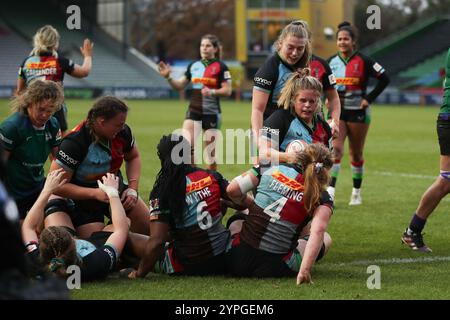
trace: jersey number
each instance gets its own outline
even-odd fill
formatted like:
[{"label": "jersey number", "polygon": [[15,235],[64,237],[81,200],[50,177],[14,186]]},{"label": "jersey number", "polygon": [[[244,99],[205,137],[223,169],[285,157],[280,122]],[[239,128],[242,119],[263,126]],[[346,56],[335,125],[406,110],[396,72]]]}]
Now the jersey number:
[{"label": "jersey number", "polygon": [[212,225],[212,218],[209,212],[206,210],[203,211],[203,208],[207,206],[207,205],[206,201],[201,201],[197,206],[197,219],[199,226],[202,230],[206,230],[210,228]]},{"label": "jersey number", "polygon": [[280,219],[280,214],[282,210],[288,199],[283,197],[282,197],[268,206],[264,209],[264,213],[265,213],[271,217],[270,222],[275,222],[275,221]]}]

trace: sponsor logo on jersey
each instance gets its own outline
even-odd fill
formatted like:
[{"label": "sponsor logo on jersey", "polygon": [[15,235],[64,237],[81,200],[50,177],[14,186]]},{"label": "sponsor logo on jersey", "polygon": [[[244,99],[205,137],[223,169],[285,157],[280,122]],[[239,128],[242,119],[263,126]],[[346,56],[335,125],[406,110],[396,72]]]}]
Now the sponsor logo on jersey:
[{"label": "sponsor logo on jersey", "polygon": [[373,69],[377,72],[381,72],[383,69],[383,68],[380,64],[376,63],[373,65]]},{"label": "sponsor logo on jersey", "polygon": [[207,177],[198,181],[193,182],[186,187],[186,192],[187,194],[203,189],[208,186],[212,184],[212,180],[210,176]]},{"label": "sponsor logo on jersey", "polygon": [[360,79],[355,77],[347,77],[343,78],[336,78],[336,83],[339,85],[359,85],[360,83]]},{"label": "sponsor logo on jersey", "polygon": [[271,175],[274,179],[286,186],[290,189],[292,190],[299,191],[304,189],[303,185],[297,181],[286,176],[279,171],[276,171],[271,174]]},{"label": "sponsor logo on jersey", "polygon": [[272,85],[272,81],[258,77],[255,77],[254,80],[256,84],[268,86]]},{"label": "sponsor logo on jersey", "polygon": [[336,84],[336,78],[334,74],[332,74],[328,76],[328,78],[330,85],[332,85]]},{"label": "sponsor logo on jersey", "polygon": [[217,85],[217,79],[213,78],[201,77],[203,78],[192,78],[192,80],[191,80],[193,84],[202,84],[209,87],[216,87]]},{"label": "sponsor logo on jersey", "polygon": [[75,165],[79,162],[78,161],[74,159],[69,156],[64,152],[61,150],[60,149],[58,153],[65,162],[68,163]]},{"label": "sponsor logo on jersey", "polygon": [[57,63],[56,60],[49,60],[51,61],[37,62],[29,62],[26,64],[26,68],[31,69],[42,69],[55,68],[57,67]]},{"label": "sponsor logo on jersey", "polygon": [[225,71],[224,74],[224,79],[231,79],[231,75],[230,71]]}]

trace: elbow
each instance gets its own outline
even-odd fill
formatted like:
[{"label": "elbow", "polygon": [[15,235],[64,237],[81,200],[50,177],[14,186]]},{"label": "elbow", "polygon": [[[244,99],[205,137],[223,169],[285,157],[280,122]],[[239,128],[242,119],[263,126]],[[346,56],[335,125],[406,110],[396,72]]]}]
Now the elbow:
[{"label": "elbow", "polygon": [[233,202],[237,203],[241,203],[242,193],[237,182],[233,181],[232,181],[229,185],[226,190],[228,196]]}]

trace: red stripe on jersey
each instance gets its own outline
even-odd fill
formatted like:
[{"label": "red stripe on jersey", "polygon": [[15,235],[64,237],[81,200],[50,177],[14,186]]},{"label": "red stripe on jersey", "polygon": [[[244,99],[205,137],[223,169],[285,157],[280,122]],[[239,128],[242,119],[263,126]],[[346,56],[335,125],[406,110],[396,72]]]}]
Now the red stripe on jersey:
[{"label": "red stripe on jersey", "polygon": [[312,135],[312,137],[313,143],[317,143],[315,142],[321,143],[327,147],[329,147],[329,137],[327,132],[320,121],[318,121],[316,125],[316,127]]},{"label": "red stripe on jersey", "polygon": [[345,70],[345,78],[356,78],[351,80],[348,84],[346,82],[346,88],[349,90],[361,90],[363,85],[366,81],[366,74],[365,65],[364,61],[360,55],[354,55],[348,63]]},{"label": "red stripe on jersey", "polygon": [[317,60],[312,60],[310,63],[310,65],[311,75],[317,79],[323,84],[324,82],[324,78],[326,75],[326,71],[323,65]]},{"label": "red stripe on jersey", "polygon": [[118,136],[117,136],[112,140],[111,147],[111,158],[112,156],[111,163],[110,172],[116,174],[122,165],[122,164],[124,160],[124,150],[126,142],[122,137]]},{"label": "red stripe on jersey", "polygon": [[211,180],[211,183],[194,192],[200,192],[208,187],[210,195],[202,201],[206,201],[206,205],[202,211],[208,211],[212,217],[216,216],[221,213],[221,202],[220,204],[221,194],[220,187],[218,182],[213,175],[203,170],[200,169],[196,171],[188,174],[187,177],[191,180],[191,185],[203,181]]},{"label": "red stripe on jersey", "polygon": [[221,71],[221,65],[217,60],[206,67],[204,73],[204,78],[214,79],[214,81],[212,81],[207,84],[205,84],[208,88],[219,89],[220,87],[219,79]]},{"label": "red stripe on jersey", "polygon": [[[295,200],[290,197],[285,204],[280,214],[280,219],[283,220],[288,221],[294,224],[299,225],[305,220],[308,215],[308,213],[305,208],[303,198],[300,202]],[[295,178],[296,182],[303,186],[304,184],[304,180],[303,176],[299,173]],[[303,187],[302,190],[296,192],[303,193]]]}]

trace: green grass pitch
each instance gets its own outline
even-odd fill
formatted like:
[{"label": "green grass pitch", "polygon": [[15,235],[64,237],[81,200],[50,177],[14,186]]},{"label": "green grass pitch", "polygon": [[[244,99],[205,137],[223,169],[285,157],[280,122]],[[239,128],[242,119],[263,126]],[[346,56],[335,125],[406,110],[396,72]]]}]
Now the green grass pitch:
[{"label": "green grass pitch", "polygon": [[[400,243],[400,237],[418,204],[422,194],[434,180],[439,171],[439,151],[435,126],[438,109],[434,107],[404,106],[383,106],[375,105],[372,109],[372,123],[366,143],[365,154],[366,163],[363,185],[363,205],[355,207],[348,206],[352,186],[350,168],[347,153],[343,160],[341,172],[337,183],[336,208],[328,230],[334,241],[333,245],[326,257],[315,265],[312,276],[315,284],[297,287],[294,279],[239,279],[223,277],[188,278],[151,274],[145,279],[132,281],[117,279],[81,285],[82,289],[72,291],[72,298],[78,299],[284,299],[450,299],[450,246],[450,234],[448,230],[450,199],[445,197],[427,223],[425,241],[433,250],[432,254],[425,255],[421,253],[413,252]],[[127,122],[135,134],[142,159],[142,173],[140,183],[140,195],[146,200],[159,168],[155,147],[161,136],[181,127],[187,105],[186,101],[143,101],[129,100],[130,110]],[[224,101],[222,106],[223,116],[222,130],[234,128],[249,129],[251,103]],[[87,113],[93,101],[85,100],[68,100],[70,128],[79,122]],[[381,273],[381,289],[367,289],[368,265],[379,265]],[[240,164],[219,165],[219,171],[230,180],[247,169],[250,165]],[[0,100],[0,119],[4,119],[10,112],[6,100]]]}]

